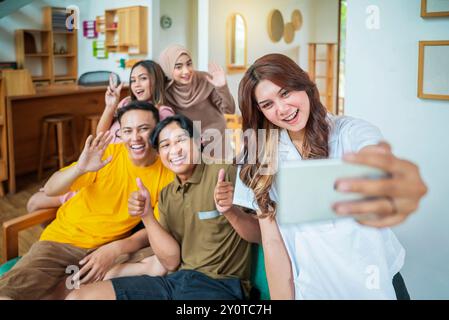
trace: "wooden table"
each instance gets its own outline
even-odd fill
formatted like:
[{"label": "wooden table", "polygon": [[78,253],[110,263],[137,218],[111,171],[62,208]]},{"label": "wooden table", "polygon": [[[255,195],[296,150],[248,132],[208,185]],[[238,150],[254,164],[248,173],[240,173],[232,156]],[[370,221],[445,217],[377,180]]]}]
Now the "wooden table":
[{"label": "wooden table", "polygon": [[[86,87],[75,85],[56,85],[44,88],[38,88],[35,95],[10,96],[6,98],[7,132],[9,179],[9,193],[16,193],[16,175],[37,171],[39,159],[39,147],[41,131],[41,122],[44,117],[52,114],[69,113],[74,115],[78,143],[80,141],[83,130],[84,120],[85,115],[102,113],[104,109],[104,98],[106,87]],[[50,140],[48,153],[55,149]],[[125,88],[122,92],[123,97],[127,95],[127,91]],[[48,161],[47,166],[56,164]],[[69,154],[72,150],[69,147],[67,151]]]}]

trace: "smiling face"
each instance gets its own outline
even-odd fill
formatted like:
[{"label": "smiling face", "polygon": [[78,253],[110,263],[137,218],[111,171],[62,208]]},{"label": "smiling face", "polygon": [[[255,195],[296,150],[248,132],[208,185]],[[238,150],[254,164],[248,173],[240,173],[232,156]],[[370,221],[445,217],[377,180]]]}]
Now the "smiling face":
[{"label": "smiling face", "polygon": [[195,146],[193,140],[189,135],[187,131],[181,128],[177,122],[171,122],[160,131],[158,142],[158,152],[163,165],[175,173],[183,181],[187,180],[190,177],[194,170],[196,161],[194,160],[199,158],[199,152]]},{"label": "smiling face", "polygon": [[310,102],[307,93],[304,91],[289,91],[280,87],[268,80],[261,80],[255,89],[255,94],[256,100],[261,111],[270,122],[279,127],[294,132],[298,132],[304,129],[308,120],[310,112]]},{"label": "smiling face", "polygon": [[194,74],[192,59],[186,54],[182,54],[177,60],[175,64],[175,66],[172,75],[173,80],[180,84],[184,84],[185,85],[191,83],[193,76],[193,72]]},{"label": "smiling face", "polygon": [[138,101],[148,101],[152,98],[151,89],[151,80],[150,75],[145,67],[139,65],[133,69],[130,78],[130,82],[131,90]]},{"label": "smiling face", "polygon": [[127,149],[130,158],[134,165],[139,166],[147,166],[151,164],[152,159],[151,155],[154,151],[149,142],[149,137],[152,131],[157,124],[152,112],[145,110],[130,110],[123,114],[121,121],[121,127],[119,134]]}]

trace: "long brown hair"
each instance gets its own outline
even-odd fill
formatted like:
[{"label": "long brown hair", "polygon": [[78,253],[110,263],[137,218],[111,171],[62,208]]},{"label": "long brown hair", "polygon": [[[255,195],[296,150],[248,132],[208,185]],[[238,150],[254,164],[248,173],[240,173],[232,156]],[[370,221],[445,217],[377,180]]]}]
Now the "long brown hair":
[{"label": "long brown hair", "polygon": [[[277,157],[277,153],[273,151],[279,141],[273,141],[270,131],[280,128],[269,121],[260,110],[255,95],[255,89],[261,80],[268,80],[280,87],[289,91],[306,91],[310,102],[310,114],[305,129],[302,151],[302,159],[310,159],[327,158],[329,154],[328,144],[329,128],[326,118],[327,111],[320,101],[318,90],[314,82],[310,80],[308,74],[303,70],[291,59],[281,54],[268,54],[258,59],[246,72],[239,85],[239,105],[242,115],[242,128],[244,132],[248,129],[256,130],[261,129],[266,129],[265,146],[257,145],[257,154],[262,153],[262,157],[257,157],[255,164],[244,163],[240,173],[240,177],[244,184],[254,191],[256,202],[262,213],[261,217],[274,217],[277,205],[268,196],[274,180],[274,175],[261,174],[262,158],[265,162],[269,157]],[[247,160],[249,150],[248,141],[244,143],[244,159]]]},{"label": "long brown hair", "polygon": [[[166,104],[166,99],[165,95],[166,87],[167,80],[161,66],[157,63],[151,60],[141,60],[133,65],[132,70],[131,68],[129,83],[131,84],[131,75],[133,71],[136,67],[141,66],[145,68],[149,74],[150,78],[150,83],[151,99],[153,103],[157,106],[164,105]],[[130,95],[132,100],[137,100],[131,89],[131,85],[129,87]]]}]

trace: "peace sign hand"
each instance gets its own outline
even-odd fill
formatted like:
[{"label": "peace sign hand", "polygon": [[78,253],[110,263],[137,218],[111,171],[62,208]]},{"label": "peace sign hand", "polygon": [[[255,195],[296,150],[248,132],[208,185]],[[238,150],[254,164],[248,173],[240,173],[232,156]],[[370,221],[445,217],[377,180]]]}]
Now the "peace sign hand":
[{"label": "peace sign hand", "polygon": [[114,109],[118,106],[120,98],[120,93],[123,86],[123,83],[117,86],[116,82],[113,79],[113,75],[111,74],[109,78],[109,85],[106,91],[105,96],[105,103],[107,108],[112,108]]}]

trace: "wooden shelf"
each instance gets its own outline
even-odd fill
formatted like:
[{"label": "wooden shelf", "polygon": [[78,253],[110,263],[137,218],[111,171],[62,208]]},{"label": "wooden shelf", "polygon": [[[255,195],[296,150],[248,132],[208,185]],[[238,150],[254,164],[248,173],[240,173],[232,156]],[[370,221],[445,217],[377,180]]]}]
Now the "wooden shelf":
[{"label": "wooden shelf", "polygon": [[47,80],[51,80],[51,77],[49,76],[32,76],[32,80],[35,81]]},{"label": "wooden shelf", "polygon": [[54,54],[54,58],[69,58],[76,57],[76,55],[74,54]]},{"label": "wooden shelf", "polygon": [[54,29],[53,34],[61,34],[72,35],[76,34],[76,31],[63,31],[55,30]]},{"label": "wooden shelf", "polygon": [[338,43],[334,43],[320,42],[310,42],[309,45],[335,45]]},{"label": "wooden shelf", "polygon": [[22,29],[22,31],[36,33],[48,33],[52,31],[49,29]]},{"label": "wooden shelf", "polygon": [[[335,50],[336,44],[332,43],[309,43],[308,57],[309,61],[309,68],[308,72],[310,77],[312,81],[316,82],[318,78],[319,80],[325,80],[325,87],[320,89],[320,97],[324,98],[323,104],[326,106],[329,112],[335,112],[334,103],[336,99],[334,89],[335,72],[334,68],[335,64]],[[326,75],[317,75],[317,63],[326,63]],[[317,46],[324,46],[326,51],[326,58],[317,58]]]},{"label": "wooden shelf", "polygon": [[96,29],[97,33],[104,33],[105,31],[106,26],[105,23],[105,19],[104,15],[102,16],[97,16],[96,19]]},{"label": "wooden shelf", "polygon": [[47,53],[25,53],[25,56],[28,57],[49,57],[49,54]]},{"label": "wooden shelf", "polygon": [[76,76],[70,75],[55,75],[54,77],[55,81],[60,80],[76,80],[77,78]]},{"label": "wooden shelf", "polygon": [[[53,24],[54,16],[58,16],[61,10],[65,11],[65,8],[45,7],[44,10],[44,26],[48,29],[52,30],[52,46],[51,50],[53,53],[51,56],[52,71],[51,76],[51,83],[55,83],[56,81],[65,80],[77,79],[78,65],[78,43],[77,30],[59,29],[53,30],[56,26]],[[59,52],[63,46],[65,53],[54,53],[54,51]]]},{"label": "wooden shelf", "polygon": [[[77,44],[77,30],[70,31],[61,29],[53,30],[55,26],[53,25],[54,17],[58,15],[57,12],[61,11],[65,12],[65,8],[43,7],[43,15],[44,29],[40,30],[31,29],[15,30],[16,59],[19,68],[28,68],[31,73],[42,74],[38,76],[32,76],[32,81],[43,81],[53,83],[57,80],[73,79],[77,80],[77,69],[78,65],[77,58],[78,49]],[[53,51],[61,51],[61,47],[67,53],[61,54],[54,54]],[[25,50],[31,52],[37,50],[42,52],[31,53],[26,53]],[[65,74],[64,76],[57,76],[56,73]],[[33,37],[27,36],[27,33],[31,33]],[[57,59],[58,63],[54,63]]]},{"label": "wooden shelf", "polygon": [[[51,31],[47,29],[42,30],[26,29],[15,31],[15,49],[17,65],[19,69],[24,69],[31,66],[35,66],[36,70],[29,70],[30,73],[39,73],[45,75],[51,75],[52,71],[51,55],[50,53],[52,49],[52,35]],[[42,71],[37,72],[38,68]]]}]

